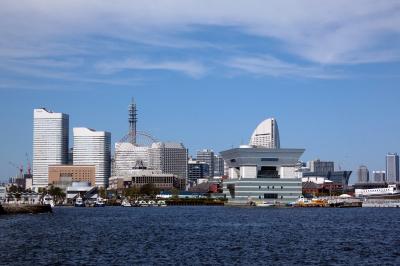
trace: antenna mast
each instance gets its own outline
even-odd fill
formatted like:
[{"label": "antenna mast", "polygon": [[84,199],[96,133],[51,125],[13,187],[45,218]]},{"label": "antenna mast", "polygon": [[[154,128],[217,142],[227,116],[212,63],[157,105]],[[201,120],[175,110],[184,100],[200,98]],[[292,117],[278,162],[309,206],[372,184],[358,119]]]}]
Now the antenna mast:
[{"label": "antenna mast", "polygon": [[136,137],[137,133],[136,129],[137,119],[137,109],[134,100],[133,96],[132,99],[130,106],[129,104],[129,120],[128,118],[129,124],[129,141],[130,143],[135,145],[136,143]]}]

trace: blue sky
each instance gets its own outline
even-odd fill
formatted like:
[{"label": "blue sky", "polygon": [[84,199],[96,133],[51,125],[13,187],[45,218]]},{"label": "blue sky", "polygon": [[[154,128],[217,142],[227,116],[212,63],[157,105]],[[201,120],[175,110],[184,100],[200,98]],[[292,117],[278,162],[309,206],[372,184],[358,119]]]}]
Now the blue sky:
[{"label": "blue sky", "polygon": [[130,98],[135,97],[139,111],[139,129],[149,132],[162,141],[182,141],[193,155],[200,148],[211,148],[218,151],[247,142],[253,129],[265,118],[274,117],[278,120],[282,147],[306,148],[303,160],[319,158],[336,162],[344,168],[355,170],[360,164],[365,164],[372,170],[384,170],[384,155],[390,151],[400,151],[399,134],[400,26],[400,4],[396,1],[301,1],[234,1],[112,1],[5,1],[0,2],[0,119],[1,126],[0,179],[16,173],[7,162],[25,162],[25,151],[32,155],[32,109],[41,106],[70,115],[70,127],[85,126],[112,132],[113,141],[120,139],[127,130],[126,113]]}]

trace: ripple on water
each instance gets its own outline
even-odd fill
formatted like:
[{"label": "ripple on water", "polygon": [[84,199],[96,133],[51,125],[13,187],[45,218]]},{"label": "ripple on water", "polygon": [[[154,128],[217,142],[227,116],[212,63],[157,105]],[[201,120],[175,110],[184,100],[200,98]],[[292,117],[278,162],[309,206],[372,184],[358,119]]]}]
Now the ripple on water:
[{"label": "ripple on water", "polygon": [[236,265],[241,264],[302,265],[307,264],[322,265],[346,265],[351,264],[368,265],[385,264],[400,265],[400,246],[399,233],[400,209],[248,209],[221,207],[128,208],[107,207],[105,208],[56,208],[52,214],[7,216],[0,218],[0,264],[11,265],[37,264],[58,265],[70,265],[83,264],[87,265],[144,264],[214,264]]}]

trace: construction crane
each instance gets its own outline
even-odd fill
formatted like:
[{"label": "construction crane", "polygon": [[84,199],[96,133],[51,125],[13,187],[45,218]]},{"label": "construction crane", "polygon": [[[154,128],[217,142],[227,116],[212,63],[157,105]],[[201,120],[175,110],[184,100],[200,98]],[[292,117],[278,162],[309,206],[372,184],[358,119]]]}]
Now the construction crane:
[{"label": "construction crane", "polygon": [[28,153],[27,152],[25,153],[27,164],[27,174],[30,175],[31,175],[31,164]]},{"label": "construction crane", "polygon": [[12,162],[10,162],[8,163],[19,171],[19,177],[22,178],[23,176],[23,167],[22,163],[20,166],[18,166],[14,163]]}]

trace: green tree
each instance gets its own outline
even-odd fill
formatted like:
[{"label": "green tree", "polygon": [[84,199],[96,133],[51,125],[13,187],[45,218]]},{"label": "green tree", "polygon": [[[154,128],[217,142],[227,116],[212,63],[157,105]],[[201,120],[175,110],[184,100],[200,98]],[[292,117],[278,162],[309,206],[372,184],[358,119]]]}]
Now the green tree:
[{"label": "green tree", "polygon": [[48,194],[50,194],[53,198],[55,203],[59,203],[64,201],[66,196],[66,195],[61,188],[52,186],[48,189]]},{"label": "green tree", "polygon": [[155,184],[149,183],[144,185],[143,185],[140,190],[140,193],[144,195],[146,195],[152,198],[154,198],[158,193],[159,195],[160,190],[153,185]]},{"label": "green tree", "polygon": [[104,199],[107,198],[107,192],[105,188],[101,187],[100,189],[99,187],[98,193],[100,197]]},{"label": "green tree", "polygon": [[172,198],[177,199],[179,196],[180,191],[178,189],[174,187],[171,191],[172,197]]},{"label": "green tree", "polygon": [[140,194],[140,190],[136,187],[132,187],[128,188],[125,188],[122,193],[123,195],[123,196],[131,198],[137,198]]}]

